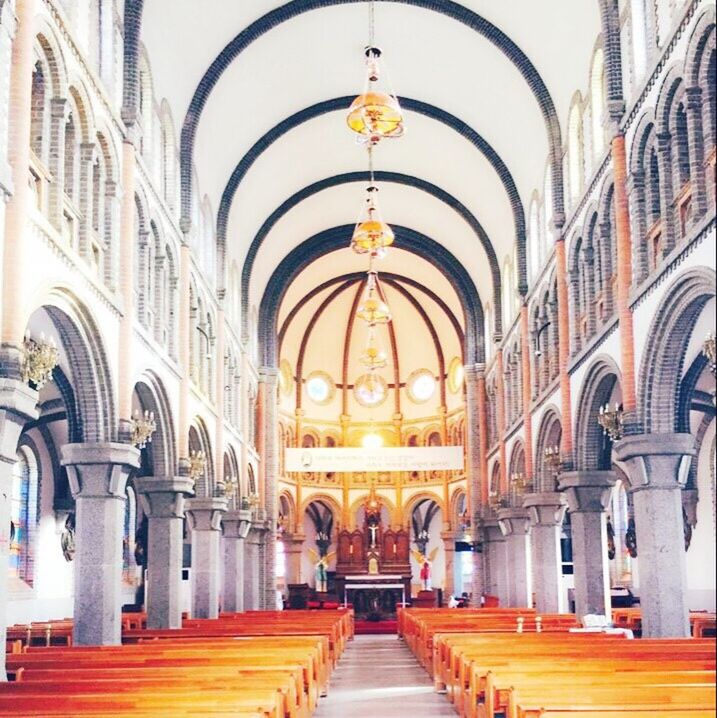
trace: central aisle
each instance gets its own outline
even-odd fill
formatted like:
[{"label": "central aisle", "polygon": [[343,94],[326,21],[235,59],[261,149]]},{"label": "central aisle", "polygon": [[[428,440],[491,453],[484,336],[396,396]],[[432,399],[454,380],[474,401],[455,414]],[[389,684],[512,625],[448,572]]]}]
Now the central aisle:
[{"label": "central aisle", "polygon": [[350,643],[333,675],[328,698],[320,700],[315,718],[437,718],[443,716],[455,718],[456,714],[444,696],[435,693],[430,678],[417,662],[403,642],[394,635],[358,636]]}]

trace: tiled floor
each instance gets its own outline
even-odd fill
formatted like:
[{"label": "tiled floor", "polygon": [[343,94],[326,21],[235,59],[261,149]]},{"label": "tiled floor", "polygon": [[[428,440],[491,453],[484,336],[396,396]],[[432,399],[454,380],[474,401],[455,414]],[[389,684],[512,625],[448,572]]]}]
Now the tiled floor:
[{"label": "tiled floor", "polygon": [[420,666],[403,642],[394,635],[382,636],[357,636],[349,646],[333,675],[328,698],[321,699],[315,718],[425,718],[455,717],[456,713],[444,697],[435,693],[430,678]]}]

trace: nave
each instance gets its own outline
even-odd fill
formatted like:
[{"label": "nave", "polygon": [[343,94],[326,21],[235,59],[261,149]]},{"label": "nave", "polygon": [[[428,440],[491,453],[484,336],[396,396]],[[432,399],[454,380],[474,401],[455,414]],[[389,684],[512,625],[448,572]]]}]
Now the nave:
[{"label": "nave", "polygon": [[370,716],[385,718],[437,718],[441,716],[455,716],[455,712],[443,697],[435,693],[430,678],[422,669],[403,641],[399,641],[395,635],[370,635],[358,637],[350,644],[333,677],[329,695],[319,706],[314,718],[356,718]]}]

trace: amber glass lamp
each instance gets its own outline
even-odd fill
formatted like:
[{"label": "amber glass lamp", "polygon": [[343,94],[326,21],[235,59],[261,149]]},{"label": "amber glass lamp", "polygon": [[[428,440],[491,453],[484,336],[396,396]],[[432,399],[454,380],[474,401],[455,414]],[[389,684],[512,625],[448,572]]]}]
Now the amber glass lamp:
[{"label": "amber glass lamp", "polygon": [[387,354],[378,346],[375,334],[376,326],[370,324],[369,329],[367,346],[361,355],[360,360],[363,365],[371,371],[383,368],[387,365]]},{"label": "amber glass lamp", "polygon": [[365,295],[357,311],[357,317],[365,321],[370,325],[383,324],[390,322],[392,317],[389,307],[381,298],[378,289],[378,279],[376,271],[370,271]]},{"label": "amber glass lamp", "polygon": [[389,91],[382,91],[379,86],[380,74],[379,62],[382,53],[379,48],[372,46],[366,48],[367,68],[367,77],[363,93],[354,100],[349,110],[347,121],[349,128],[358,135],[359,141],[375,144],[385,138],[398,138],[404,134],[404,120],[402,110],[396,96]]},{"label": "amber glass lamp", "polygon": [[395,236],[391,227],[382,220],[377,201],[378,197],[378,187],[372,185],[367,188],[367,197],[365,203],[365,214],[356,225],[352,239],[351,247],[358,254],[370,253],[376,255],[380,255],[394,242]]}]

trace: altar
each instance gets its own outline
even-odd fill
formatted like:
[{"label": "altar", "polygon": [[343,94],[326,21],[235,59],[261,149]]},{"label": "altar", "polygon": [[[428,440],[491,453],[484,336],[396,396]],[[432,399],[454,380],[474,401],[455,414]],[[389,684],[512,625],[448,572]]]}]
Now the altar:
[{"label": "altar", "polygon": [[350,592],[361,592],[351,596],[354,609],[359,613],[380,613],[384,612],[395,613],[399,603],[397,599],[400,595],[400,606],[406,607],[406,584],[403,577],[399,575],[386,575],[378,576],[370,575],[358,575],[345,577],[344,586],[344,607],[349,605]]},{"label": "altar", "polygon": [[362,526],[352,531],[346,530],[340,531],[337,538],[337,558],[335,582],[337,595],[343,598],[345,604],[352,603],[357,615],[379,614],[383,616],[394,616],[398,607],[410,600],[412,580],[410,558],[410,534],[403,528],[394,529],[387,527],[382,512],[381,500],[372,491],[364,507]]}]

